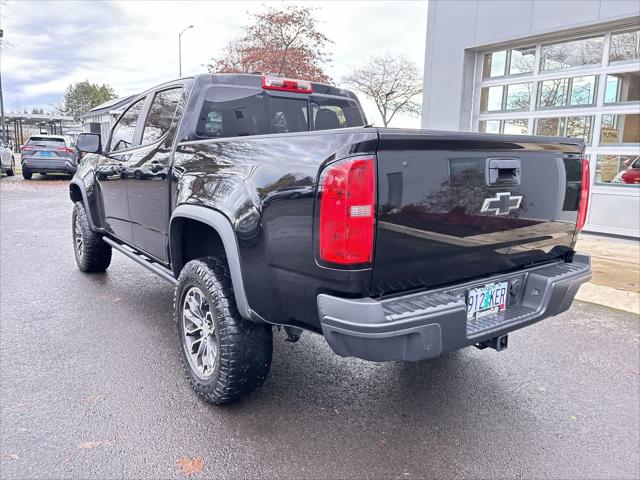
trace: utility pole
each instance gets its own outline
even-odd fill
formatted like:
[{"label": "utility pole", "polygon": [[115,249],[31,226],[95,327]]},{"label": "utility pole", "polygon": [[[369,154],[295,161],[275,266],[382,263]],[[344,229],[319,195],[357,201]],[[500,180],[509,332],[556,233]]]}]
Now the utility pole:
[{"label": "utility pole", "polygon": [[2,78],[1,80],[2,72],[2,65],[1,67],[2,58],[3,31],[0,28],[0,127],[2,130],[2,139],[6,144],[7,140],[7,131],[4,110],[3,96],[2,85]]},{"label": "utility pole", "polygon": [[189,26],[185,28],[180,32],[178,36],[179,40],[179,78],[183,77],[182,76],[181,63],[181,37],[184,32],[189,29],[194,28],[194,26],[193,25],[189,25]]}]

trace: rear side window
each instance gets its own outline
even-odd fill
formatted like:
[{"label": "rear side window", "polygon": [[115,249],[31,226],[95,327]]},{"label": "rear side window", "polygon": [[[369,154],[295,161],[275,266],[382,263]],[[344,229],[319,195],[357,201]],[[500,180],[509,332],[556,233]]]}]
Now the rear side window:
[{"label": "rear side window", "polygon": [[135,130],[143,106],[146,99],[146,97],[139,100],[128,108],[128,110],[121,116],[113,130],[110,149],[112,151],[124,150],[133,146]]},{"label": "rear side window", "polygon": [[182,94],[182,87],[157,92],[152,103],[150,109],[143,132],[142,145],[146,145],[154,142],[162,137],[170,128]]},{"label": "rear side window", "polygon": [[322,130],[342,128],[355,127],[364,125],[364,121],[357,103],[351,100],[329,97],[311,96],[311,106],[312,130]]},{"label": "rear side window", "polygon": [[36,137],[29,137],[31,138],[27,141],[27,145],[31,146],[48,147],[54,147],[65,146],[65,140],[58,138]]}]

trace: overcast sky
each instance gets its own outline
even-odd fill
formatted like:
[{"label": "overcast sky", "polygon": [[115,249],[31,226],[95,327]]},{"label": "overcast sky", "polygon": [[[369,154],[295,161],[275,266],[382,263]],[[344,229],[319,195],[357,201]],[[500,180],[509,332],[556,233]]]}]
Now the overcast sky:
[{"label": "overcast sky", "polygon": [[[192,23],[195,28],[183,34],[182,62],[183,75],[203,73],[210,58],[219,54],[226,43],[238,34],[242,26],[250,21],[251,13],[259,11],[266,5],[279,6],[283,2],[261,2],[81,1],[50,2],[44,1],[0,0],[0,19],[5,41],[0,58],[5,105],[8,111],[42,106],[46,109],[61,99],[67,86],[71,83],[84,80],[111,85],[119,96],[134,94],[178,76],[178,31]],[[426,34],[427,1],[403,2],[375,2],[327,1],[307,3],[316,7],[321,29],[335,43],[332,47],[333,61],[325,70],[337,81],[353,67],[363,63],[369,56],[389,52],[405,53],[423,69]],[[393,125],[419,127],[419,119],[403,117]],[[364,103],[367,116],[373,120],[378,120],[370,104]]]}]

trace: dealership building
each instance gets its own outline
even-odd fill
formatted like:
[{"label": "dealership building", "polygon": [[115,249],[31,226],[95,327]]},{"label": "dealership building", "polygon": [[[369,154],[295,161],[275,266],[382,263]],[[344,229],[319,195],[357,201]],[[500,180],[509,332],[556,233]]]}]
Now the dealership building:
[{"label": "dealership building", "polygon": [[505,1],[483,0],[429,0],[428,15],[422,128],[513,134],[559,135],[584,138],[586,145],[586,154],[591,166],[591,198],[586,230],[640,238],[640,2],[636,0],[517,0]]}]

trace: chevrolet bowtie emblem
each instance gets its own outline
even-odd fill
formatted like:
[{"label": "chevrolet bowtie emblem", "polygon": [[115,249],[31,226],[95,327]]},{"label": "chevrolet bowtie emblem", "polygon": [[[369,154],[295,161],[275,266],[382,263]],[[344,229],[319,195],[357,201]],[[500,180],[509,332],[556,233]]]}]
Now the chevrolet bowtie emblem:
[{"label": "chevrolet bowtie emblem", "polygon": [[512,210],[518,209],[522,200],[522,196],[513,196],[508,192],[501,192],[496,194],[496,196],[492,198],[485,198],[481,209],[481,213],[487,212],[491,212],[495,215],[507,215]]}]

